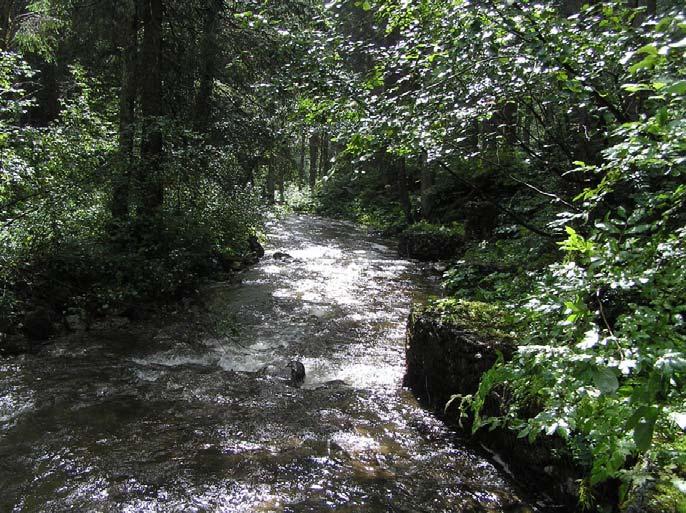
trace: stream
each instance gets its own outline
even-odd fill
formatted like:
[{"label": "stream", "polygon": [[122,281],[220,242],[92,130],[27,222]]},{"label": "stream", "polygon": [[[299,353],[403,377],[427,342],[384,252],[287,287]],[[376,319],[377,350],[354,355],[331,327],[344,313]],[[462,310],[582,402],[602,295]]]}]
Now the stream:
[{"label": "stream", "polygon": [[[215,283],[202,291],[198,300],[180,305],[175,315],[125,326],[98,327],[60,338],[34,355],[0,359],[0,512],[119,512],[130,513],[157,512],[515,512],[536,511],[522,506],[522,494],[505,471],[479,452],[465,445],[403,389],[405,324],[412,301],[420,301],[439,286],[428,267],[398,258],[393,244],[346,222],[296,215],[269,222],[267,254],[256,266],[239,274],[241,283]],[[307,372],[304,383],[297,387],[287,379],[286,363],[301,360]],[[287,253],[289,257],[273,259],[275,251]]]}]

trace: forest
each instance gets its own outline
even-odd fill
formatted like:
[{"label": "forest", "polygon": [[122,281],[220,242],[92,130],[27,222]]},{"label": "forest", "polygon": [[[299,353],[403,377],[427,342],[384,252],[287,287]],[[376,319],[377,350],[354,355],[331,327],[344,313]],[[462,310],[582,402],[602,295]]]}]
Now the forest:
[{"label": "forest", "polygon": [[[353,221],[377,239],[399,239],[401,257],[438,262],[442,292],[425,306],[446,323],[465,316],[516,341],[512,357],[500,355],[473,393],[453,396],[455,422],[470,419],[464,435],[504,429],[527,441],[558,438],[582,473],[574,488],[579,510],[686,513],[686,9],[678,0],[0,0],[0,352],[10,359],[41,346],[44,340],[111,316],[137,317],[141,305],[168,305],[193,295],[203,284],[227,278],[256,263],[267,243],[264,221],[297,214]],[[632,509],[631,499],[649,489],[655,504]]]}]

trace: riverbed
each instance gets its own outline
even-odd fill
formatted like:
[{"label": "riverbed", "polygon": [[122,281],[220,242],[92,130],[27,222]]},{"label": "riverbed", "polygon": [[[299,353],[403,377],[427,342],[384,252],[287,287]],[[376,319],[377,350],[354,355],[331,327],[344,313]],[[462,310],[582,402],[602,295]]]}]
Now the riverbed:
[{"label": "riverbed", "polygon": [[[403,388],[405,326],[411,303],[437,291],[437,278],[427,266],[398,258],[392,241],[383,240],[348,222],[296,215],[269,222],[267,253],[258,265],[239,274],[240,281],[207,285],[196,300],[180,304],[176,312],[134,325],[93,329],[58,339],[36,354],[0,360],[0,512],[313,512],[513,512],[523,501],[519,488],[505,471],[480,452],[462,443]],[[305,364],[306,381],[293,384],[284,368],[293,359]]]}]

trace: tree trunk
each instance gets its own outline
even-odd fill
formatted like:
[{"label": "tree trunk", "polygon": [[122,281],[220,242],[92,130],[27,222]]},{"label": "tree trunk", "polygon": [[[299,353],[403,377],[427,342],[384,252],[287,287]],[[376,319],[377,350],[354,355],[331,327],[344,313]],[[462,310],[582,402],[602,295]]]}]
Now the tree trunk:
[{"label": "tree trunk", "polygon": [[196,98],[195,105],[194,127],[197,132],[203,132],[207,130],[211,119],[211,101],[216,71],[217,55],[218,51],[217,36],[221,11],[224,4],[222,0],[209,0],[205,9],[205,18],[201,46],[200,83]]},{"label": "tree trunk", "polygon": [[275,185],[276,181],[274,165],[274,159],[272,156],[268,161],[267,169],[266,186],[266,200],[269,205],[275,205]]},{"label": "tree trunk", "polygon": [[646,10],[646,12],[649,16],[653,16],[657,14],[657,1],[655,0],[645,0]]},{"label": "tree trunk", "polygon": [[14,38],[19,25],[14,22],[18,15],[26,12],[28,3],[27,0],[0,0],[0,51],[7,51],[11,49]]},{"label": "tree trunk", "polygon": [[319,141],[319,137],[315,132],[310,138],[309,144],[310,156],[309,182],[310,190],[313,191],[315,190],[317,178],[317,165],[318,159]]},{"label": "tree trunk", "polygon": [[467,138],[466,142],[468,153],[471,154],[478,153],[479,149],[479,144],[480,124],[478,119],[474,118],[471,122],[470,126],[467,132]]},{"label": "tree trunk", "polygon": [[141,204],[139,208],[139,213],[152,218],[158,215],[163,204],[164,194],[161,176],[161,165],[163,145],[163,138],[160,124],[163,113],[162,88],[162,0],[144,0],[143,18],[144,33],[142,51],[142,61],[145,65],[142,83],[141,106],[143,118],[143,130],[141,148],[141,162],[139,178],[141,189]]},{"label": "tree trunk", "polygon": [[493,117],[482,120],[479,132],[480,134],[480,148],[482,152],[490,152],[495,150],[496,148],[497,121],[494,119],[495,115]]},{"label": "tree trunk", "polygon": [[298,188],[301,189],[305,181],[305,169],[306,147],[306,138],[304,128],[301,133],[300,142],[300,155],[298,173]]},{"label": "tree trunk", "polygon": [[14,0],[0,0],[0,50],[5,51],[9,49],[10,43],[10,22],[14,5]]},{"label": "tree trunk", "polygon": [[285,167],[282,163],[282,165],[278,166],[277,171],[278,169],[277,176],[277,182],[279,194],[279,200],[281,204],[285,204]]},{"label": "tree trunk", "polygon": [[431,196],[434,179],[433,169],[427,164],[425,155],[421,157],[421,215],[423,220],[429,220],[433,209],[433,202]]},{"label": "tree trunk", "polygon": [[319,165],[320,172],[320,176],[322,177],[326,176],[329,170],[330,166],[329,148],[330,144],[328,133],[324,132],[321,136],[320,141],[320,167]]},{"label": "tree trunk", "polygon": [[501,132],[507,145],[511,147],[517,144],[518,140],[517,135],[517,113],[518,109],[516,103],[509,101],[503,105],[500,114],[502,121],[502,128]]},{"label": "tree trunk", "polygon": [[39,65],[40,73],[40,88],[36,96],[37,102],[37,106],[32,111],[30,116],[37,125],[42,126],[46,126],[57,119],[60,113],[60,97],[58,76],[59,76],[58,62],[43,62]]},{"label": "tree trunk", "polygon": [[139,20],[136,2],[131,7],[130,12],[126,13],[123,25],[123,41],[121,85],[119,99],[119,150],[120,166],[114,178],[111,211],[114,221],[124,221],[128,216],[131,173],[134,162],[135,109],[137,90],[137,64]]},{"label": "tree trunk", "polygon": [[408,189],[408,181],[406,163],[406,158],[401,158],[398,166],[397,175],[398,196],[400,204],[404,212],[407,223],[411,225],[414,221],[412,213],[412,207]]}]

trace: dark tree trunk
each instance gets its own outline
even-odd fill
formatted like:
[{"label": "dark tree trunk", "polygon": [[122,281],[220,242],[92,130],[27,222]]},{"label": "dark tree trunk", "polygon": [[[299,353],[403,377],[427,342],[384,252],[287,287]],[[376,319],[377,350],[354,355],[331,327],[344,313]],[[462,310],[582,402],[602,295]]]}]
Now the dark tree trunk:
[{"label": "dark tree trunk", "polygon": [[479,132],[480,134],[480,147],[483,152],[495,151],[496,147],[497,122],[494,117],[482,120]]},{"label": "dark tree trunk", "polygon": [[306,148],[306,137],[304,129],[301,133],[300,142],[300,150],[298,174],[298,188],[301,189],[305,181],[305,170]]},{"label": "dark tree trunk", "polygon": [[218,45],[217,40],[220,16],[223,5],[223,0],[208,0],[205,10],[205,16],[201,47],[200,82],[195,103],[195,110],[194,127],[196,131],[203,132],[207,130],[211,119],[211,102],[217,64]]},{"label": "dark tree trunk", "polygon": [[561,11],[563,15],[568,16],[579,12],[584,2],[585,3],[592,4],[593,2],[586,1],[580,0],[564,0],[561,6]]},{"label": "dark tree trunk", "polygon": [[317,179],[317,165],[318,161],[319,139],[318,135],[315,132],[310,138],[309,144],[310,156],[309,182],[310,190],[313,191],[315,190]]},{"label": "dark tree trunk", "polygon": [[142,16],[144,29],[142,52],[142,60],[145,70],[142,78],[141,107],[143,118],[143,130],[141,148],[141,162],[139,178],[141,190],[141,204],[139,210],[141,214],[151,217],[158,215],[163,204],[164,194],[161,176],[161,165],[163,145],[163,138],[160,124],[163,113],[162,86],[162,0],[144,0],[144,7]]},{"label": "dark tree trunk", "polygon": [[15,21],[18,15],[26,12],[28,0],[0,0],[0,50],[5,51],[11,49],[13,40],[19,25]]},{"label": "dark tree trunk", "polygon": [[249,185],[254,186],[255,184],[255,173],[259,166],[259,158],[252,156],[246,156],[239,152],[237,157],[241,167],[242,172],[241,175],[241,183],[245,188]]},{"label": "dark tree trunk", "polygon": [[274,165],[274,159],[273,157],[269,159],[267,167],[267,174],[265,187],[266,197],[267,202],[270,206],[275,204],[275,189],[276,181]]},{"label": "dark tree trunk", "polygon": [[250,184],[250,187],[254,189],[256,183],[255,176],[259,169],[259,159],[255,157],[251,162],[248,168],[246,178],[246,186]]},{"label": "dark tree trunk", "polygon": [[122,221],[128,218],[130,183],[134,163],[135,117],[135,108],[137,92],[137,63],[139,18],[135,1],[132,11],[126,14],[123,24],[123,41],[121,85],[119,100],[119,149],[120,167],[114,178],[111,211],[114,221]]},{"label": "dark tree trunk", "polygon": [[518,143],[517,132],[517,113],[518,109],[516,104],[514,102],[508,101],[503,106],[500,113],[502,121],[502,127],[501,132],[507,145],[511,147]]},{"label": "dark tree trunk", "polygon": [[60,111],[60,104],[59,100],[60,96],[58,79],[59,73],[58,63],[54,62],[45,62],[40,65],[40,76],[41,88],[37,95],[38,107],[33,113],[38,124],[44,126],[54,121],[59,117]]},{"label": "dark tree trunk", "polygon": [[11,0],[0,0],[0,50],[5,50],[9,49],[10,43],[10,22],[15,1]]},{"label": "dark tree trunk", "polygon": [[281,204],[285,204],[285,166],[281,165],[277,169],[277,182],[279,194],[279,200]]},{"label": "dark tree trunk", "polygon": [[423,219],[428,220],[430,219],[433,208],[433,204],[431,195],[434,179],[433,169],[428,165],[424,156],[421,158],[421,215]]},{"label": "dark tree trunk", "polygon": [[414,221],[412,213],[412,207],[408,189],[408,181],[406,163],[406,158],[401,158],[397,167],[397,176],[398,198],[408,224],[412,224]]},{"label": "dark tree trunk", "polygon": [[330,143],[328,133],[324,132],[321,136],[320,147],[320,164],[319,168],[320,172],[320,176],[323,177],[328,173],[330,166],[330,162],[329,151]]},{"label": "dark tree trunk", "polygon": [[475,118],[471,123],[471,125],[468,130],[466,143],[467,147],[469,153],[474,153],[478,152],[479,148],[479,143],[480,125],[479,120]]},{"label": "dark tree trunk", "polygon": [[653,16],[657,14],[657,1],[655,0],[645,0],[646,12],[649,16]]}]

